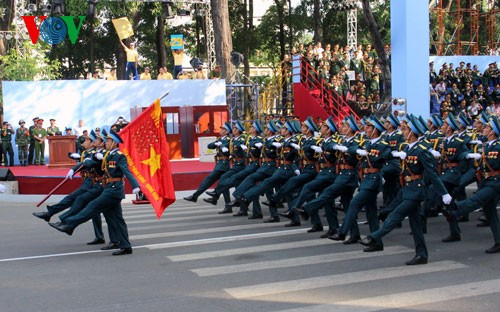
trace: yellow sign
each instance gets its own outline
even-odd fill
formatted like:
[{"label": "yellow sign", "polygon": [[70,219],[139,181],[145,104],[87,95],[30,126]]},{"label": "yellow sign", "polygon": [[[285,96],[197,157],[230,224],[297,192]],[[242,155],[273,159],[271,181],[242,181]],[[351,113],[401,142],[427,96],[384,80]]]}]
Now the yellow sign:
[{"label": "yellow sign", "polygon": [[113,19],[112,22],[118,35],[121,41],[122,40],[128,38],[134,35],[134,34],[131,23],[129,21],[126,17],[121,17],[123,18]]}]

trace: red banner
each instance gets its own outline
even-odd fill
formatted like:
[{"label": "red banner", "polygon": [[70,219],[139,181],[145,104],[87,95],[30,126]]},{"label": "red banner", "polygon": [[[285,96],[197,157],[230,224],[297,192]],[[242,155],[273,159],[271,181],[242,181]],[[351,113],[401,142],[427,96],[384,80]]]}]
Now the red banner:
[{"label": "red banner", "polygon": [[159,98],[143,112],[128,125],[118,133],[124,142],[120,145],[120,149],[127,158],[128,165],[131,172],[137,179],[143,192],[152,205],[159,220],[167,207],[175,201],[175,195],[169,159],[169,148],[166,139]]}]

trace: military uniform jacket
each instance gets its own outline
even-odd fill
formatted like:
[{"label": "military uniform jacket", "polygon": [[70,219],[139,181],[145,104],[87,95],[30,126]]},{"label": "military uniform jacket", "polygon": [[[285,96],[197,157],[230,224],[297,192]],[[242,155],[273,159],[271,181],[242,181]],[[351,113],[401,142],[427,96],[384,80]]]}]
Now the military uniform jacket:
[{"label": "military uniform jacket", "polygon": [[443,133],[439,130],[434,130],[436,131],[430,132],[424,137],[424,138],[430,142],[431,146],[431,148],[437,151],[439,151],[443,138],[445,137]]},{"label": "military uniform jacket", "polygon": [[[262,153],[262,146],[264,145],[264,141],[262,137],[260,136],[256,136],[249,138],[248,143],[247,157],[255,159],[261,158],[260,157]],[[261,143],[262,145],[260,148],[256,146],[256,143]]]},{"label": "military uniform jacket", "polygon": [[51,136],[56,135],[56,133],[60,132],[59,127],[55,126],[53,127],[48,127],[47,130],[47,135]]},{"label": "military uniform jacket", "polygon": [[[215,141],[208,144],[207,147],[210,149],[215,149],[217,153],[216,154],[217,157],[222,157],[227,159],[230,155],[230,143],[231,139],[227,136],[223,136],[225,137],[220,137]],[[223,143],[219,146],[216,145],[217,141]],[[225,152],[222,151],[224,147],[228,150]]]},{"label": "military uniform jacket", "polygon": [[29,129],[25,128],[19,128],[16,130],[15,143],[20,146],[24,146],[28,145],[30,140],[29,133]]},{"label": "military uniform jacket", "polygon": [[461,175],[466,171],[467,164],[466,156],[469,151],[464,141],[457,136],[453,135],[449,138],[443,139],[443,147],[441,151],[441,160],[443,169],[441,179],[445,182],[455,185],[459,184]]},{"label": "military uniform jacket", "polygon": [[43,128],[37,128],[33,129],[33,136],[34,138],[38,138],[40,140],[35,140],[38,141],[41,143],[44,143],[45,138],[47,135],[47,133],[45,129]]},{"label": "military uniform jacket", "polygon": [[312,146],[321,146],[323,141],[323,139],[321,138],[317,138],[313,136],[308,137],[304,139],[303,138],[301,147],[302,151],[302,156],[304,160],[315,161],[319,160],[320,154],[314,151],[311,147]]},{"label": "military uniform jacket", "polygon": [[356,168],[358,161],[356,151],[362,142],[360,141],[361,137],[359,134],[349,138],[342,138],[339,142],[339,144],[344,146],[349,149],[344,153],[338,151],[338,166],[339,168],[337,177],[334,184],[342,184],[348,186],[357,187],[358,183],[358,178],[357,173],[355,169],[342,169],[344,165]]},{"label": "military uniform jacket", "polygon": [[[105,178],[122,178],[125,176],[130,182],[133,189],[139,186],[138,182],[129,170],[126,158],[124,154],[117,149],[115,149],[104,154],[103,164],[103,168],[105,172]],[[124,184],[123,179],[119,181],[106,183],[102,195],[121,199],[125,198]]]},{"label": "military uniform jacket", "polygon": [[[401,151],[401,144],[405,142],[404,137],[400,130],[396,130],[391,133],[387,133],[382,136],[382,140],[386,141],[390,147],[391,151]],[[383,169],[384,173],[395,175],[400,175],[401,171],[400,159],[393,157],[391,153],[386,159]]]},{"label": "military uniform jacket", "polygon": [[288,138],[284,139],[283,144],[281,151],[281,158],[283,161],[292,162],[292,163],[296,162],[299,158],[299,151],[294,148],[291,144],[293,143],[299,145],[300,147],[300,141],[299,137],[295,137],[293,136]]},{"label": "military uniform jacket", "polygon": [[[369,152],[367,156],[360,157],[360,163],[362,176],[360,176],[361,179],[360,190],[368,190],[377,191],[380,189],[382,176],[380,170],[384,165],[387,158],[391,157],[391,148],[389,144],[380,137],[379,138],[370,140],[365,140],[362,146],[359,147]],[[374,172],[378,170],[380,172]]]},{"label": "military uniform jacket", "polygon": [[32,124],[29,128],[30,143],[34,143],[35,140],[33,135],[33,131],[36,127],[33,125]]},{"label": "military uniform jacket", "polygon": [[6,128],[2,128],[1,133],[1,141],[4,142],[11,142],[12,138],[12,134],[14,134],[15,133],[13,129]]},{"label": "military uniform jacket", "polygon": [[403,200],[412,200],[421,201],[426,198],[426,186],[422,177],[423,174],[434,187],[436,191],[440,196],[448,193],[435,169],[433,157],[426,146],[417,141],[414,144],[410,144],[404,149],[407,155],[405,160],[403,162],[403,177],[404,179],[402,191]]},{"label": "military uniform jacket", "polygon": [[497,192],[500,192],[500,143],[499,138],[490,143],[488,142],[483,145],[483,149],[480,167],[479,167],[483,175],[483,179],[480,187],[487,186],[493,186]]},{"label": "military uniform jacket", "polygon": [[80,174],[83,180],[82,184],[80,188],[81,189],[86,191],[90,191],[93,187],[94,182],[93,177],[87,174],[96,166],[101,164],[96,162],[92,157],[92,153],[96,150],[93,148],[91,148],[83,151],[80,156],[80,162],[74,166],[73,166],[72,170],[75,171],[79,169],[83,165],[85,170],[82,170]]},{"label": "military uniform jacket", "polygon": [[328,163],[334,165],[336,165],[337,161],[337,152],[333,147],[338,144],[339,137],[335,135],[333,135],[323,140],[323,141],[321,146],[323,150],[322,157],[320,160],[320,163]]},{"label": "military uniform jacket", "polygon": [[276,135],[266,138],[264,143],[263,150],[262,154],[264,158],[276,159],[279,155],[279,153],[281,150],[274,146],[273,143],[277,142],[281,144],[283,139],[280,135]]},{"label": "military uniform jacket", "polygon": [[244,145],[248,147],[247,137],[243,134],[235,138],[234,137],[231,141],[231,157],[233,158],[234,164],[243,165],[245,164],[245,160],[247,152],[247,151],[240,146]]}]

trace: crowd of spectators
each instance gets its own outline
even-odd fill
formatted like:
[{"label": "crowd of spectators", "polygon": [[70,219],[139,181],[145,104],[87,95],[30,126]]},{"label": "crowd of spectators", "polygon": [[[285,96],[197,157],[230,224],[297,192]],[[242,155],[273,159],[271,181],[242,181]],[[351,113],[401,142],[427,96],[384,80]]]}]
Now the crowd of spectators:
[{"label": "crowd of spectators", "polygon": [[445,115],[451,112],[455,114],[462,113],[473,119],[483,111],[491,115],[495,115],[500,116],[500,72],[495,61],[490,63],[487,69],[482,72],[477,66],[470,63],[460,62],[459,66],[455,67],[453,63],[444,63],[437,73],[434,67],[434,63],[430,62],[429,68],[430,78],[430,109],[431,113],[438,113]]}]

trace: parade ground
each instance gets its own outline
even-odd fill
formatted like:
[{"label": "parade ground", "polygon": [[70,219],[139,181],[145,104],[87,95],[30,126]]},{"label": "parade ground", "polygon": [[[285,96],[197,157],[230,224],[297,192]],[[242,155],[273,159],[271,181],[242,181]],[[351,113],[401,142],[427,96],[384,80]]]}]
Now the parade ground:
[{"label": "parade ground", "polygon": [[[461,223],[462,242],[442,243],[441,239],[449,234],[448,225],[442,215],[429,219],[426,240],[430,257],[427,265],[406,266],[404,262],[414,257],[414,247],[407,220],[384,239],[384,252],[364,253],[360,244],[348,245],[319,237],[321,233],[305,233],[311,225],[303,221],[301,227],[287,228],[283,226],[288,220],[281,219],[281,223],[270,223],[218,213],[223,207],[221,201],[217,207],[203,202],[193,203],[181,200],[191,192],[178,192],[176,202],[166,210],[159,221],[150,205],[132,205],[128,199],[123,202],[123,210],[133,248],[133,255],[115,257],[108,251],[100,251],[103,245],[91,246],[85,244],[95,238],[90,221],[78,227],[71,237],[49,227],[46,222],[32,216],[32,212],[45,210],[45,206],[34,207],[43,195],[0,195],[0,299],[2,312],[21,311],[142,311],[205,311],[284,311],[288,312],[339,311],[497,311],[500,304],[500,254],[487,254],[483,251],[494,244],[489,227],[476,227],[479,211],[472,214],[469,222]],[[365,217],[363,212],[358,219],[362,236],[368,234],[368,226],[364,224]],[[53,203],[63,197],[52,196],[47,203]],[[262,207],[266,218],[268,211]]]}]

